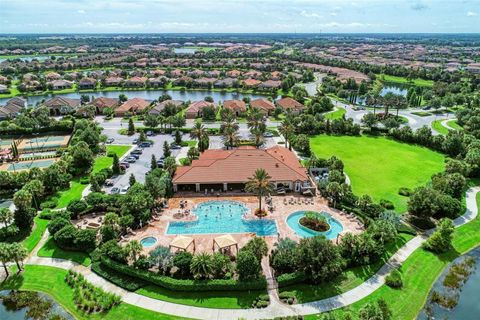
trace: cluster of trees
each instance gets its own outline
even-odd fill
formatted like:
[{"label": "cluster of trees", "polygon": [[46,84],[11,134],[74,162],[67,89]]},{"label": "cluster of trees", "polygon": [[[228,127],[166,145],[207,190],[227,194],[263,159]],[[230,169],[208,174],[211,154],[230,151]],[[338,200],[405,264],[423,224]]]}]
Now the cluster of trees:
[{"label": "cluster of trees", "polygon": [[128,264],[137,269],[155,271],[159,274],[180,279],[196,279],[201,280],[224,279],[230,279],[237,278],[245,281],[258,279],[261,275],[261,261],[262,257],[266,256],[268,249],[265,240],[261,238],[253,238],[243,247],[239,251],[234,264],[230,257],[219,252],[211,254],[207,253],[192,254],[186,251],[180,251],[176,253],[172,253],[168,247],[158,246],[147,255],[141,254],[143,248],[141,244],[136,240],[129,242],[126,246],[122,247],[114,240],[107,241],[100,246],[94,256],[100,256],[104,255],[113,260],[124,264]]},{"label": "cluster of trees", "polygon": [[11,243],[0,242],[0,261],[4,269],[4,271],[7,277],[9,276],[9,267],[6,265],[14,261],[19,271],[23,271],[23,265],[22,261],[27,257],[28,253],[26,249],[19,243],[15,242]]},{"label": "cluster of trees", "polygon": [[275,244],[275,248],[270,255],[270,263],[274,270],[277,276],[284,274],[294,273],[299,271],[303,273],[308,282],[319,283],[329,281],[337,276],[347,267],[352,267],[371,264],[379,260],[384,253],[388,244],[395,240],[397,233],[396,227],[390,218],[382,218],[375,221],[371,222],[366,232],[356,235],[348,233],[343,237],[338,245],[322,236],[301,239],[299,244],[288,238],[282,239]]}]

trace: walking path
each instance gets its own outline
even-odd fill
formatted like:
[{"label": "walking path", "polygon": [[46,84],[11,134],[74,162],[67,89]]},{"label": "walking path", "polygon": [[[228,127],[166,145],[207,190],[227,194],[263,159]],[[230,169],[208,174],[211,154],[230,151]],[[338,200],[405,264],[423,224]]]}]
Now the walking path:
[{"label": "walking path", "polygon": [[[124,290],[109,282],[92,272],[89,268],[70,261],[59,259],[38,257],[36,252],[41,248],[48,238],[48,231],[43,235],[41,240],[27,260],[26,264],[50,266],[67,270],[72,269],[82,274],[93,284],[102,288],[107,291],[118,294],[124,302],[149,310],[181,317],[187,317],[199,319],[215,319],[222,320],[243,318],[248,319],[266,319],[283,316],[304,315],[326,312],[352,304],[370,295],[384,284],[386,276],[395,268],[402,264],[416,249],[420,248],[422,244],[433,231],[433,228],[424,235],[416,236],[397,251],[378,272],[365,282],[351,290],[326,299],[297,305],[285,305],[279,301],[276,289],[276,284],[266,258],[262,262],[262,267],[267,277],[268,289],[271,301],[270,305],[264,309],[221,309],[205,308],[176,304],[154,299]],[[476,195],[480,190],[480,186],[468,189],[466,196],[467,209],[464,215],[454,220],[455,228],[471,221],[476,218],[478,211],[476,200]]]},{"label": "walking path", "polygon": [[455,131],[458,130],[452,127],[448,124],[449,121],[456,120],[455,118],[450,118],[452,119],[447,119],[443,120],[440,122],[442,126],[443,126],[449,130]]}]

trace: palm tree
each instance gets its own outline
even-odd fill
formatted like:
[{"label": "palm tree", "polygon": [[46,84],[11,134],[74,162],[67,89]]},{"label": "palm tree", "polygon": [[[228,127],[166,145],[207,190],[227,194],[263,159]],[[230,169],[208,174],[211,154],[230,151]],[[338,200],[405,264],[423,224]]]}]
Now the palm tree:
[{"label": "palm tree", "polygon": [[13,212],[12,212],[7,208],[0,208],[0,223],[2,223],[7,227],[8,225],[12,220],[14,216]]},{"label": "palm tree", "polygon": [[161,246],[157,246],[156,248],[149,253],[151,263],[152,263],[158,266],[159,271],[166,273],[166,269],[167,271],[171,266],[173,258],[173,256],[168,247]]},{"label": "palm tree", "polygon": [[126,249],[129,255],[135,263],[137,260],[137,258],[140,252],[142,251],[143,247],[140,243],[140,242],[136,240],[132,240],[127,244]]},{"label": "palm tree", "polygon": [[195,255],[192,259],[190,267],[191,271],[195,278],[202,279],[206,279],[211,275],[213,270],[212,257],[210,254],[206,253],[200,253],[202,254]]},{"label": "palm tree", "polygon": [[11,259],[15,261],[16,264],[19,271],[23,271],[22,267],[19,262],[24,260],[28,255],[28,253],[26,249],[19,243],[14,243],[10,244],[11,255]]},{"label": "palm tree", "polygon": [[273,186],[270,180],[272,178],[268,174],[265,169],[260,168],[255,171],[253,177],[249,178],[245,188],[247,192],[252,192],[258,196],[259,204],[259,210],[262,211],[262,197],[267,194],[273,192]]},{"label": "palm tree", "polygon": [[252,130],[265,128],[265,125],[264,116],[260,111],[258,108],[252,108],[248,114],[247,117],[247,124],[248,128]]},{"label": "palm tree", "polygon": [[199,143],[206,137],[208,136],[207,130],[206,129],[200,120],[196,121],[195,122],[195,123],[192,129],[191,128],[190,137],[193,139],[197,139]]},{"label": "palm tree", "polygon": [[0,242],[0,262],[2,263],[7,279],[9,275],[9,273],[7,265],[11,260],[12,262],[12,257],[10,247],[10,245],[2,242],[1,244]]},{"label": "palm tree", "polygon": [[251,134],[253,135],[254,141],[255,146],[258,148],[263,144],[265,139],[264,138],[264,132],[261,130],[257,128],[255,129],[251,129]]},{"label": "palm tree", "polygon": [[281,126],[279,128],[279,132],[284,136],[286,144],[286,148],[287,146],[291,151],[291,141],[293,137],[293,135],[295,131],[295,127],[293,123],[292,115],[289,113],[287,113],[286,116],[282,122]]},{"label": "palm tree", "polygon": [[228,127],[223,130],[223,140],[224,144],[227,149],[237,146],[240,139],[238,134],[238,130],[233,127]]}]

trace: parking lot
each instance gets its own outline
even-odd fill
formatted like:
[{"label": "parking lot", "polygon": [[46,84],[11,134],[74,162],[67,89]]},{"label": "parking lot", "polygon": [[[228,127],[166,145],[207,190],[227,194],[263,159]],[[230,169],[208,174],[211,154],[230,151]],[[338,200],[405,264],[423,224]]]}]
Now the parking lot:
[{"label": "parking lot", "polygon": [[[139,155],[139,159],[129,165],[124,174],[113,179],[113,186],[103,188],[107,193],[111,192],[112,188],[117,188],[121,190],[124,186],[128,186],[130,175],[133,174],[138,182],[144,182],[146,173],[150,170],[151,164],[151,158],[153,154],[158,161],[163,155],[163,147],[165,140],[170,144],[174,141],[174,137],[169,134],[160,134],[148,137],[149,140],[153,141],[153,145],[150,147],[143,148],[143,153]],[[132,145],[131,151],[136,148],[133,140],[138,139],[139,134],[129,136],[120,134],[119,130],[126,127],[127,123],[123,123],[118,119],[113,119],[109,121],[104,121],[100,118],[97,118],[99,125],[103,127],[103,133],[109,138],[113,138],[113,144]],[[220,149],[224,147],[223,141],[221,136],[210,136],[210,149]],[[245,124],[241,124],[239,134],[241,139],[248,139],[250,135],[249,131]],[[268,148],[277,144],[275,138],[265,138],[264,148]],[[188,148],[183,148],[184,150],[179,149],[171,151],[172,156],[176,157],[182,153],[181,157],[185,156]],[[191,140],[188,134],[182,134],[182,141]],[[121,162],[130,155],[130,151],[121,158]]]}]

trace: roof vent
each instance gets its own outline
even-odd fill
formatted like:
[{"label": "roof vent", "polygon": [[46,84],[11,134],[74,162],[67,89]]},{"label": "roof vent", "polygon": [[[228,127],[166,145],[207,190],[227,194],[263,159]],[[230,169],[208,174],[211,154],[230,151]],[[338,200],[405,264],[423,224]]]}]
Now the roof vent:
[{"label": "roof vent", "polygon": [[279,165],[277,162],[275,165],[278,169]]}]

